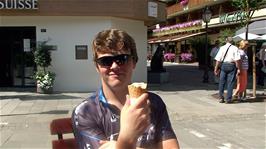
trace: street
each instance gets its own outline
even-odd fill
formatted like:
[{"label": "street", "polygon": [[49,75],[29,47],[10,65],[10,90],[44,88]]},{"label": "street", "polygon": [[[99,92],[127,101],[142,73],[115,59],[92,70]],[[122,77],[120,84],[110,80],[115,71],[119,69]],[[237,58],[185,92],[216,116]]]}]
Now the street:
[{"label": "street", "polygon": [[[173,128],[179,141],[181,149],[265,149],[265,122],[265,89],[257,89],[257,95],[261,98],[258,100],[249,100],[243,103],[223,104],[219,103],[215,97],[218,88],[216,84],[212,83],[202,83],[202,79],[203,71],[198,69],[197,64],[185,64],[165,63],[165,67],[170,74],[169,83],[160,84],[149,84],[149,90],[158,94],[162,97],[166,104]],[[1,89],[0,96],[1,105],[0,128],[1,136],[0,148],[6,149],[11,148],[21,149],[36,148],[42,149],[51,148],[51,141],[58,138],[50,134],[49,125],[52,120],[56,118],[70,117],[73,107],[79,103],[91,93],[56,93],[51,95],[41,94],[36,94],[35,90],[27,89],[17,89],[16,91],[8,89]],[[248,93],[252,93],[252,88],[248,87]],[[65,137],[74,137],[71,133]]]},{"label": "street", "polygon": [[[173,127],[175,131],[182,149],[259,149],[263,149],[266,147],[265,130],[265,99],[266,101],[265,90],[261,89],[257,90],[257,94],[260,95],[260,100],[247,100],[249,101],[244,103],[224,104],[218,103],[218,100],[214,98],[218,91],[218,86],[212,82],[210,77],[210,83],[202,83],[202,79],[203,73],[194,65],[175,65],[168,62],[167,70],[171,75],[169,84],[151,87],[155,92],[159,93],[167,104]],[[252,89],[249,84],[248,93],[252,93]]]}]

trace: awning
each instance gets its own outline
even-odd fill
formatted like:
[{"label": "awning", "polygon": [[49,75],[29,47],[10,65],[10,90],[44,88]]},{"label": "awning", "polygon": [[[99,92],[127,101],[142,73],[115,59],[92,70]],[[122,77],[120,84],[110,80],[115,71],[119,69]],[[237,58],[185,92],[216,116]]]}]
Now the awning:
[{"label": "awning", "polygon": [[186,34],[181,35],[169,36],[164,36],[151,39],[148,40],[148,43],[153,44],[151,43],[156,43],[169,42],[178,41],[186,39],[192,37],[204,34],[207,32],[196,32],[198,33]]},{"label": "awning", "polygon": [[[261,21],[256,21],[250,24],[249,24],[248,28],[249,26],[248,31],[249,33],[258,34],[256,35],[266,34],[266,20],[259,20]],[[245,27],[242,28],[238,30],[237,30],[235,34],[237,35],[243,33],[247,32],[246,31]]]},{"label": "awning", "polygon": [[266,40],[266,34],[265,34],[261,36],[261,38],[262,40]]},{"label": "awning", "polygon": [[[261,37],[261,36],[251,33],[248,33],[248,39],[246,40],[262,40]],[[239,41],[245,39],[246,39],[246,33],[241,33],[241,34],[234,36],[233,39],[235,41]]]}]

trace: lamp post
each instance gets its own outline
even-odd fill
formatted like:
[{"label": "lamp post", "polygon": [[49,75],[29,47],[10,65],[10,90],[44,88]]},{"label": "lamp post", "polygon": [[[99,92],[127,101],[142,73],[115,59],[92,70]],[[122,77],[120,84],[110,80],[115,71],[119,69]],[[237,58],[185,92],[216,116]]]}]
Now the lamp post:
[{"label": "lamp post", "polygon": [[205,43],[205,69],[203,77],[203,83],[207,83],[209,82],[208,67],[208,23],[210,20],[212,16],[212,12],[210,11],[208,6],[207,5],[204,9],[202,16],[203,21],[206,23],[205,30],[206,30]]}]

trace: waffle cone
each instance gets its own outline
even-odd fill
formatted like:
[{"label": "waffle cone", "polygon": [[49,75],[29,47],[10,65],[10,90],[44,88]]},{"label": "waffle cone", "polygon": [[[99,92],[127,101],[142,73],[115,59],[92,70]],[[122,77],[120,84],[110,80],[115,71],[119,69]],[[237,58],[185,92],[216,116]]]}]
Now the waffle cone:
[{"label": "waffle cone", "polygon": [[137,98],[143,94],[143,93],[147,92],[147,84],[145,83],[133,83],[130,85],[128,85],[128,89],[130,98]]}]

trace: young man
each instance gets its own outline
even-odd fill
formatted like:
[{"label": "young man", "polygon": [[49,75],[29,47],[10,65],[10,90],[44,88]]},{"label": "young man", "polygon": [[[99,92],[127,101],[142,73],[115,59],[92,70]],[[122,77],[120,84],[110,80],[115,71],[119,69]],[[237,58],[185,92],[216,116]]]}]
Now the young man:
[{"label": "young man", "polygon": [[[219,101],[221,103],[232,103],[232,97],[234,84],[236,80],[236,74],[240,74],[241,73],[241,69],[239,69],[241,65],[241,59],[240,54],[237,47],[233,45],[232,44],[233,40],[232,37],[227,37],[225,45],[221,47],[215,58],[216,62],[216,64],[214,70],[215,75],[219,75],[218,68],[218,66],[221,66],[220,78],[219,83],[219,94],[220,98]],[[227,85],[227,96],[225,100],[224,98],[224,90],[226,83]]]},{"label": "young man", "polygon": [[135,42],[132,37],[123,31],[115,29],[100,31],[96,36],[93,42],[93,56],[97,71],[99,74],[101,81],[101,87],[95,94],[84,101],[74,109],[72,117],[74,134],[80,149],[95,149],[99,148],[102,149],[106,148],[125,149],[146,148],[167,149],[178,149],[179,147],[177,139],[171,125],[166,109],[166,107],[162,100],[158,95],[149,92],[141,95],[134,104],[130,104],[130,100],[128,96],[128,86],[131,82],[132,74],[138,60],[137,52]]}]

